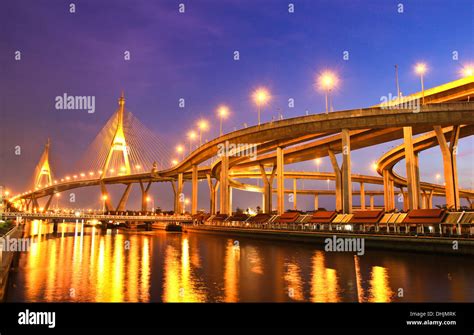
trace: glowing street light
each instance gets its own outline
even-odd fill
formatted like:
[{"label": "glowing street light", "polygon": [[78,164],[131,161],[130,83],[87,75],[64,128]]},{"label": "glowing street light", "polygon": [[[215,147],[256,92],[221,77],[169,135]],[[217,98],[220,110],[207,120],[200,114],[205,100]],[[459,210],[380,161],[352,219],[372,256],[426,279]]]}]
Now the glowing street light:
[{"label": "glowing street light", "polygon": [[420,75],[421,86],[422,92],[422,104],[424,104],[424,74],[426,73],[427,69],[427,67],[425,63],[417,63],[415,67],[415,72]]},{"label": "glowing street light", "polygon": [[178,160],[174,159],[172,161],[172,165],[175,166],[178,164]]},{"label": "glowing street light", "polygon": [[319,158],[317,158],[314,160],[316,165],[317,165],[317,172],[319,173],[320,171],[319,166],[320,168],[321,159]]},{"label": "glowing street light", "polygon": [[190,200],[187,198],[185,198],[183,205],[183,213],[182,213],[183,215],[186,211],[186,205],[190,203]]},{"label": "glowing street light", "polygon": [[262,88],[259,88],[253,92],[253,99],[258,109],[258,125],[262,124],[261,123],[261,109],[270,99],[270,94],[266,88],[260,87]]},{"label": "glowing street light", "polygon": [[154,203],[154,199],[149,196],[147,196],[146,201],[149,202],[151,201],[152,203],[152,211],[154,214],[154,207],[155,207]]},{"label": "glowing street light", "polygon": [[375,162],[373,162],[372,164],[372,168],[375,172],[377,170],[378,166],[379,165]]},{"label": "glowing street light", "polygon": [[184,159],[184,146],[182,145],[178,145],[176,148],[176,152],[179,154],[181,154],[182,158],[183,161]]},{"label": "glowing street light", "polygon": [[189,131],[187,135],[189,140],[189,151],[191,154],[192,150],[192,142],[196,139],[197,135],[196,132],[191,130],[192,131]]},{"label": "glowing street light", "polygon": [[473,76],[474,76],[474,66],[472,65],[465,65],[461,71],[462,76],[466,77]]},{"label": "glowing street light", "polygon": [[220,121],[220,129],[219,136],[221,136],[223,135],[222,126],[223,119],[227,117],[229,113],[229,109],[227,106],[223,105],[218,108],[218,113]]},{"label": "glowing street light", "polygon": [[325,93],[326,110],[326,114],[330,113],[329,112],[329,107],[333,112],[333,108],[332,103],[330,100],[330,93],[333,88],[337,86],[338,80],[337,76],[333,73],[329,71],[325,71],[318,77],[319,86]]},{"label": "glowing street light", "polygon": [[437,173],[435,176],[437,182],[438,184],[441,178],[441,174]]},{"label": "glowing street light", "polygon": [[209,126],[207,121],[203,119],[198,122],[199,136],[199,143],[200,147],[202,144],[202,132],[207,131]]},{"label": "glowing street light", "polygon": [[104,194],[105,195],[102,195],[103,205],[103,209],[102,211],[104,215],[105,213],[105,204],[108,197],[106,197],[108,196]]}]

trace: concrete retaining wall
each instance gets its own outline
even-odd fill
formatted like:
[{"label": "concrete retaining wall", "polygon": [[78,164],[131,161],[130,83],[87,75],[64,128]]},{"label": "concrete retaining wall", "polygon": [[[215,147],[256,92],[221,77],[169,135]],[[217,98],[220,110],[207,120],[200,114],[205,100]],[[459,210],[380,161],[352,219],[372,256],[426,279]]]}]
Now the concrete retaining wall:
[{"label": "concrete retaining wall", "polygon": [[[9,272],[13,259],[15,252],[7,251],[3,251],[2,241],[0,239],[0,302],[4,300],[7,284]],[[21,238],[21,228],[17,225],[1,238]]]},{"label": "concrete retaining wall", "polygon": [[[457,255],[474,255],[474,239],[439,237],[417,236],[399,236],[364,234],[356,234],[332,232],[307,232],[301,231],[279,230],[247,229],[226,227],[204,226],[191,226],[186,228],[186,231],[196,233],[206,233],[237,236],[242,236],[252,238],[264,239],[317,244],[323,246],[326,238],[332,238],[333,236],[351,238],[356,237],[365,239],[365,252],[370,252],[371,249],[378,249],[407,251]],[[457,243],[457,249],[452,248]]]}]

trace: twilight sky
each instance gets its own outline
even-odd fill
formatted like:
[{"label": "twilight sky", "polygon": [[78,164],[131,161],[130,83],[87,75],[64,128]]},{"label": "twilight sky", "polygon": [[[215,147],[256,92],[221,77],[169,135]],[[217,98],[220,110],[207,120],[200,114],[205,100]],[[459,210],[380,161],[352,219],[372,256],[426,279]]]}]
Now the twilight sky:
[{"label": "twilight sky", "polygon": [[[116,108],[121,89],[125,91],[128,109],[172,148],[184,140],[187,131],[194,128],[198,119],[205,116],[211,123],[211,128],[204,138],[213,139],[219,132],[215,109],[221,103],[227,104],[233,112],[224,125],[225,132],[256,123],[257,113],[250,97],[252,90],[263,84],[272,92],[272,101],[262,113],[262,121],[269,121],[280,112],[287,117],[324,112],[324,95],[314,88],[315,77],[326,68],[338,73],[341,82],[334,95],[334,110],[366,107],[378,103],[381,96],[396,95],[393,64],[399,64],[401,92],[408,94],[419,90],[419,79],[413,72],[414,63],[423,60],[429,66],[424,85],[428,88],[459,78],[462,65],[474,62],[474,4],[471,0],[395,1],[237,0],[139,0],[75,1],[76,13],[69,13],[71,1],[49,0],[3,0],[0,6],[0,166],[0,183],[15,191],[25,191],[47,137],[52,139],[52,162],[55,175],[60,177],[74,171],[74,164]],[[54,97],[64,94],[96,96],[96,112],[90,115],[84,110],[55,110]],[[460,140],[458,165],[461,187],[472,187],[473,139]],[[370,164],[399,141],[353,153],[353,173],[373,174]],[[434,176],[442,171],[439,147],[420,154],[421,180],[435,181]],[[171,185],[157,185],[152,187],[156,202],[164,208],[171,207]],[[255,194],[244,197],[236,190],[234,200],[240,207],[260,205],[261,197]],[[87,191],[78,191],[78,207],[98,207],[98,194],[86,197]],[[207,183],[201,183],[199,207],[208,207]],[[315,164],[309,162],[287,168],[315,170]],[[301,196],[302,209],[311,209],[312,198]],[[326,183],[306,182],[305,188],[326,187]],[[334,200],[321,198],[321,205],[332,208]],[[321,171],[329,170],[329,161],[324,158]],[[295,3],[295,13],[288,13],[288,3]],[[185,98],[186,108],[178,108],[179,98]],[[23,153],[15,156],[14,147],[20,145]],[[295,99],[295,108],[288,108],[289,98]],[[185,13],[179,13],[179,3],[185,3]],[[21,51],[21,60],[15,60],[15,51]],[[349,60],[343,60],[343,51],[349,51]],[[399,164],[396,171],[404,174],[403,164]],[[234,60],[234,51],[240,52],[240,60]],[[130,51],[130,60],[123,59],[126,51]],[[403,13],[399,13],[398,3],[403,4]],[[453,59],[453,52],[457,52],[458,60]]]}]

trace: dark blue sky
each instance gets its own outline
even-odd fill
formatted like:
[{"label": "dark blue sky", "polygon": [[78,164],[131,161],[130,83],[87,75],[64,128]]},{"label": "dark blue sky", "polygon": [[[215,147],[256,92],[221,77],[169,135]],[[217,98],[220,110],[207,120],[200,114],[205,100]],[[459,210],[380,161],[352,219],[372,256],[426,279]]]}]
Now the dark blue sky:
[{"label": "dark blue sky", "polygon": [[[324,96],[314,88],[315,75],[326,69],[335,70],[340,78],[340,85],[334,95],[335,110],[365,107],[378,103],[381,96],[395,93],[394,64],[399,64],[401,89],[406,95],[419,90],[419,79],[413,72],[413,64],[422,60],[430,66],[424,82],[427,88],[459,78],[461,65],[474,62],[474,9],[472,0],[441,1],[355,1],[205,0],[76,1],[76,14],[69,13],[69,1],[41,0],[2,0],[0,14],[1,107],[0,117],[2,122],[1,149],[2,170],[0,182],[18,191],[26,186],[48,135],[53,141],[53,167],[57,175],[73,170],[72,166],[116,108],[116,102],[121,90],[125,91],[128,109],[173,147],[181,141],[202,115],[214,124],[205,138],[211,139],[219,132],[214,110],[222,102],[230,106],[232,114],[223,127],[226,132],[241,127],[243,123],[256,124],[257,114],[250,98],[251,91],[259,85],[267,86],[274,97],[262,115],[262,121],[268,121],[281,111],[285,117],[324,112]],[[54,110],[54,98],[66,92],[73,95],[95,95],[97,113],[89,114],[85,111]],[[461,140],[459,166],[461,186],[472,187],[473,140]],[[370,173],[370,163],[394,144],[359,151],[353,158],[355,172]],[[434,175],[442,170],[439,149],[435,148],[421,155],[422,178],[433,181]],[[15,156],[12,149],[16,145],[23,146],[22,156]],[[202,185],[200,207],[208,206]],[[186,98],[186,109],[178,108],[178,98]],[[184,15],[177,11],[181,2],[187,6]],[[295,3],[295,13],[288,13],[289,2]],[[131,61],[124,61],[125,50],[131,51]],[[295,108],[288,108],[288,98],[295,99]],[[14,53],[21,50],[21,61],[15,61]],[[233,60],[234,51],[240,51],[240,61]],[[327,170],[330,164],[325,160],[320,169]],[[405,12],[399,14],[397,6],[401,2]],[[349,51],[349,60],[343,60],[343,51]],[[458,51],[459,60],[452,60],[453,51]],[[314,165],[306,163],[303,167],[314,169]]]}]

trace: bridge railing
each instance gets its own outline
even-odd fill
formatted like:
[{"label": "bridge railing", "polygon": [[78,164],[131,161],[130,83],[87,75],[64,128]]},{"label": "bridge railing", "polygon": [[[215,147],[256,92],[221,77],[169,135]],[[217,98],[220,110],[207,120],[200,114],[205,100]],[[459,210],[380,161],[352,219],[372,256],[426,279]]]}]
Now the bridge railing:
[{"label": "bridge railing", "polygon": [[3,213],[3,215],[7,217],[26,218],[49,219],[76,219],[80,220],[84,219],[86,220],[90,219],[103,220],[120,220],[161,221],[181,221],[190,220],[192,216],[186,215],[172,215],[168,216],[162,215],[121,215],[99,214],[91,214],[81,213],[77,214],[59,213],[35,213],[13,212]]}]

